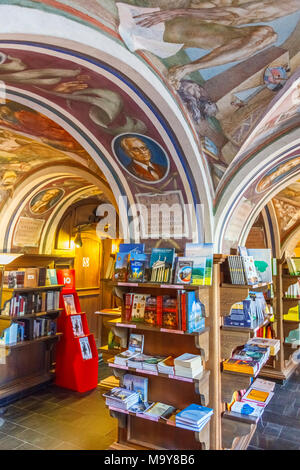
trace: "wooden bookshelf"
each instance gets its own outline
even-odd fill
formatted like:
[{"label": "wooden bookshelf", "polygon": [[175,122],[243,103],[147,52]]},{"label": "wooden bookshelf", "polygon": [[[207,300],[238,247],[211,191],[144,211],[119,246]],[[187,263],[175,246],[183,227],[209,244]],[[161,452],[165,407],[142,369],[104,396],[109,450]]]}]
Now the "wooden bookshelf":
[{"label": "wooden bookshelf", "polygon": [[[53,363],[53,352],[55,345],[61,337],[61,332],[56,334],[38,337],[22,341],[12,344],[0,344],[0,355],[1,359],[0,376],[0,406],[4,406],[30,393],[35,389],[53,380],[53,373],[51,372]],[[55,321],[61,313],[62,308],[57,308],[18,316],[6,315],[0,314],[0,335],[6,329],[10,327],[12,323],[20,321],[32,322],[36,319],[44,318],[50,320]],[[56,256],[24,255],[6,267],[7,270],[15,270],[19,268],[39,267],[48,268],[58,257]],[[3,288],[2,305],[16,295],[35,293],[39,293],[47,291],[61,291],[63,285],[58,284],[54,285],[10,288]]]},{"label": "wooden bookshelf", "polygon": [[[186,286],[170,284],[152,283],[127,283],[110,281],[114,292],[121,300],[124,293],[133,292],[137,289],[142,292],[164,295],[171,295],[179,290],[198,290],[200,299],[204,303],[208,325],[201,330],[191,333],[176,329],[171,329],[149,325],[142,323],[127,323],[117,318],[105,322],[112,327],[117,335],[123,336],[132,332],[145,335],[144,353],[165,356],[171,355],[175,357],[187,352],[200,355],[204,364],[204,372],[193,379],[164,374],[146,370],[142,370],[114,364],[114,358],[108,359],[108,363],[115,375],[122,381],[124,374],[129,373],[147,376],[149,381],[149,401],[154,402],[159,401],[169,404],[177,409],[183,409],[191,403],[198,403],[212,408],[211,397],[213,393],[210,388],[213,375],[210,365],[210,352],[213,348],[210,342],[210,332],[211,326],[210,321],[211,286]],[[137,446],[146,449],[191,449],[200,450],[212,448],[216,448],[215,438],[211,424],[219,417],[213,416],[200,433],[183,429],[163,419],[155,420],[145,419],[145,416],[121,411],[110,407],[110,414],[118,419],[118,441],[115,445],[127,449]],[[167,433],[163,430],[169,424]]]}]

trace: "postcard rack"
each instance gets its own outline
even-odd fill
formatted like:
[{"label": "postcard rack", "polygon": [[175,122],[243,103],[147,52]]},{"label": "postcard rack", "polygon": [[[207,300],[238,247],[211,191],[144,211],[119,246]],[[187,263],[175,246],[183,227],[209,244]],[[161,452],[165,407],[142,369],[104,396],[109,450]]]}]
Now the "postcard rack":
[{"label": "postcard rack", "polygon": [[80,302],[78,294],[75,288],[75,270],[57,270],[57,277],[64,286],[60,295],[60,305],[62,312],[58,322],[58,330],[64,335],[57,348],[56,365],[56,373],[55,382],[58,386],[83,393],[91,390],[97,387],[98,377],[98,353],[94,337],[89,331],[88,325],[85,312],[81,312]]}]

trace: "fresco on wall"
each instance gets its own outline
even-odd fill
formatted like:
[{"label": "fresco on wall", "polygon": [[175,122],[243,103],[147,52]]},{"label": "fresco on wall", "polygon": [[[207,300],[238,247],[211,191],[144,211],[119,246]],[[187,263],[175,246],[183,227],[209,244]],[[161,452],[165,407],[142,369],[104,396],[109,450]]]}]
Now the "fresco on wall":
[{"label": "fresco on wall", "polygon": [[[4,127],[7,123],[1,122],[0,127],[0,211],[8,200],[13,198],[14,192],[17,186],[21,185],[25,178],[31,175],[38,170],[54,164],[64,164],[74,166],[73,153],[65,152],[54,148],[48,144],[43,143],[42,139],[38,140],[15,131]],[[91,164],[91,159],[88,155],[88,160],[81,155],[81,158],[78,162],[84,163],[83,169],[89,168],[94,170],[95,163]],[[98,170],[94,174],[104,182],[104,175]],[[27,111],[27,108],[18,108]],[[13,104],[9,102],[7,107]],[[20,131],[24,129],[20,126]]]},{"label": "fresco on wall", "polygon": [[32,192],[19,215],[14,226],[12,241],[12,247],[15,251],[19,251],[29,253],[38,253],[39,249],[40,241],[45,225],[55,210],[59,208],[60,204],[66,204],[69,198],[78,193],[78,197],[75,200],[93,195],[100,195],[101,191],[83,178],[77,177],[65,177],[63,178],[57,178],[50,183],[41,184],[39,188]]},{"label": "fresco on wall", "polygon": [[[96,149],[98,160],[103,159],[114,175],[115,183],[118,178],[125,176],[133,198],[137,193],[146,205],[151,203],[153,196],[159,195],[160,201],[169,204],[172,194],[181,206],[193,199],[199,203],[194,177],[173,131],[165,125],[164,120],[140,89],[138,101],[124,89],[124,85],[120,86],[121,78],[118,71],[117,76],[103,72],[102,63],[91,66],[84,56],[77,58],[63,51],[62,56],[37,52],[34,48],[21,50],[10,45],[1,44],[2,62],[0,65],[0,80],[21,90],[26,98],[28,91],[39,95],[40,100],[53,103],[52,113],[58,106],[62,113],[72,117],[72,126],[80,134],[87,132],[92,135],[91,144]],[[37,120],[37,135],[50,146],[66,149],[73,146],[71,154],[78,158],[84,158],[81,149],[77,150],[71,139],[53,125],[49,128],[47,119],[42,119],[38,113],[22,110],[22,105],[11,105],[7,103],[2,114],[2,122],[9,128],[22,127],[23,131],[34,133],[33,119]],[[150,168],[137,167],[132,157],[133,153],[123,139],[135,137],[135,144],[146,147],[151,155]],[[165,127],[161,135],[161,122]],[[170,242],[178,248],[177,241]],[[185,244],[184,238],[180,243]]]},{"label": "fresco on wall", "polygon": [[262,117],[270,102],[297,68],[300,61],[299,47],[300,39],[300,9],[298,0],[288,0],[283,3],[278,0],[250,1],[242,0],[234,1],[176,0],[171,2],[164,0],[128,0],[113,2],[98,0],[99,5],[114,16],[119,33],[130,52],[145,54],[174,90],[190,115],[197,132],[200,146],[203,139],[208,138],[218,150],[214,157],[203,148],[210,167],[215,187],[245,141]]},{"label": "fresco on wall", "polygon": [[299,225],[300,219],[300,181],[297,181],[278,193],[272,200],[274,205],[277,217],[280,233],[282,243],[292,231]]}]

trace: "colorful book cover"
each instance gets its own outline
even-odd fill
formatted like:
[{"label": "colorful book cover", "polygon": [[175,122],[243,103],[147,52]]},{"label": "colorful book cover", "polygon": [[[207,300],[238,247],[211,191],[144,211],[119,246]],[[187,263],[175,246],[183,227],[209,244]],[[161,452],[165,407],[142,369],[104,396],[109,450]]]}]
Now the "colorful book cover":
[{"label": "colorful book cover", "polygon": [[175,272],[174,281],[175,284],[183,284],[187,285],[191,283],[192,279],[193,260],[185,257],[178,257],[177,259]]},{"label": "colorful book cover", "polygon": [[260,406],[255,405],[257,404],[251,404],[238,401],[232,405],[231,410],[232,411],[236,413],[238,413],[250,416],[258,417],[262,414],[263,410],[264,409]]},{"label": "colorful book cover", "polygon": [[76,309],[75,302],[73,294],[64,294],[63,297],[65,309],[67,315],[73,315],[77,313]]},{"label": "colorful book cover", "polygon": [[248,249],[249,256],[253,256],[254,262],[259,280],[259,282],[268,283],[272,282],[272,264],[271,249],[265,248],[267,249]]},{"label": "colorful book cover", "polygon": [[134,333],[130,334],[129,339],[128,350],[140,353],[143,353],[144,343],[144,335],[138,334],[132,334]]},{"label": "colorful book cover", "polygon": [[173,297],[169,296],[163,296],[163,303],[162,322],[162,326],[166,328],[174,329],[178,328],[178,314],[177,299]]},{"label": "colorful book cover", "polygon": [[47,274],[46,278],[49,283],[49,285],[57,285],[58,283],[57,278],[56,269],[47,269]]},{"label": "colorful book cover", "polygon": [[157,298],[158,297],[149,295],[146,300],[145,310],[144,315],[144,322],[149,325],[154,326],[157,324]]},{"label": "colorful book cover", "polygon": [[140,243],[135,243],[137,244],[131,243],[121,243],[119,246],[119,253],[144,253],[145,245],[146,244]]},{"label": "colorful book cover", "polygon": [[119,252],[116,254],[116,258],[114,272],[114,280],[117,281],[123,281],[121,282],[127,281],[128,267],[128,253],[124,252]]},{"label": "colorful book cover", "polygon": [[173,248],[168,249],[158,248],[153,248],[151,253],[150,262],[151,273],[151,277],[150,281],[153,282],[167,283],[171,281],[173,269],[175,253],[175,249]]},{"label": "colorful book cover", "polygon": [[243,256],[242,258],[244,269],[245,276],[247,284],[250,285],[258,284],[259,280],[254,262],[253,256]]},{"label": "colorful book cover", "polygon": [[132,253],[129,255],[128,272],[128,281],[131,282],[143,282],[145,277],[145,272],[147,264],[147,258],[148,258],[147,254],[143,253]]},{"label": "colorful book cover", "polygon": [[186,331],[190,333],[200,330],[205,327],[205,320],[204,316],[205,310],[204,312],[205,307],[204,306],[197,297],[195,291],[186,292]]},{"label": "colorful book cover", "polygon": [[185,257],[191,258],[193,259],[192,278],[192,285],[211,285],[212,280],[213,258],[213,244],[197,243],[187,243],[185,247]]},{"label": "colorful book cover", "polygon": [[92,359],[92,352],[90,346],[88,337],[83,337],[79,339],[81,349],[82,357],[85,360]]},{"label": "colorful book cover", "polygon": [[139,376],[131,374],[125,374],[123,380],[123,386],[128,390],[130,390],[138,393],[139,395],[139,401],[145,403],[149,402],[148,401],[148,378],[146,378]]},{"label": "colorful book cover", "polygon": [[201,423],[201,421],[205,420],[210,416],[213,414],[213,409],[201,405],[195,404],[191,404],[176,415],[176,421],[183,423],[195,425]]},{"label": "colorful book cover", "polygon": [[83,327],[82,324],[81,315],[72,315],[70,316],[73,330],[73,333],[76,337],[84,335]]},{"label": "colorful book cover", "polygon": [[163,417],[167,418],[169,416],[175,411],[175,407],[159,402],[154,402],[145,412],[145,414],[151,416],[159,418],[159,417]]},{"label": "colorful book cover", "polygon": [[144,315],[146,303],[147,295],[143,294],[134,294],[131,316],[131,321],[136,322],[143,322],[144,320]]}]

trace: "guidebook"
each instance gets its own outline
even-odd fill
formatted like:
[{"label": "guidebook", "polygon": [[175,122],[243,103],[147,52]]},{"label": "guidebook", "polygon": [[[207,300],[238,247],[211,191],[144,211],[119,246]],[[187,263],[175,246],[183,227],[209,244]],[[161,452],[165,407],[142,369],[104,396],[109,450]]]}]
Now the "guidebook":
[{"label": "guidebook", "polygon": [[213,257],[213,244],[198,243],[187,243],[185,247],[185,257],[191,258],[193,260],[192,273],[192,285],[211,285],[212,281]]}]

